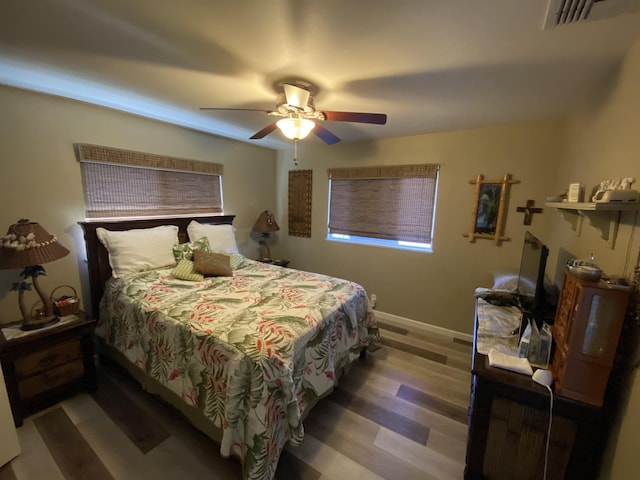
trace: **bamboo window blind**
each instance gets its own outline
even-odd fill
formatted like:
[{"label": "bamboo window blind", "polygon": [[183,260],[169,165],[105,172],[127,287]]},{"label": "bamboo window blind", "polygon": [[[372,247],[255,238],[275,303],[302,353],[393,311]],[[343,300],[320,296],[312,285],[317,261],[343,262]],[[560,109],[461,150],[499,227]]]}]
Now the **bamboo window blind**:
[{"label": "bamboo window blind", "polygon": [[109,218],[214,214],[223,212],[221,178],[223,166],[219,164],[145,153],[87,144],[77,144],[77,151],[81,169],[85,204],[85,214],[87,218]]},{"label": "bamboo window blind", "polygon": [[329,233],[431,244],[432,239],[432,230],[439,165],[433,164],[329,169],[330,188]]}]

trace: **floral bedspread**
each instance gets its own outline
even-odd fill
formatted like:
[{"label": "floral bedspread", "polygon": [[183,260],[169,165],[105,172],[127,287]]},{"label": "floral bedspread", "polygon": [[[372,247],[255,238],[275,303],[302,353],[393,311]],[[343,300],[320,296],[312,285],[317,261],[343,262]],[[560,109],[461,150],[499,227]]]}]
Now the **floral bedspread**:
[{"label": "floral bedspread", "polygon": [[220,450],[223,456],[235,455],[242,461],[244,479],[273,479],[281,451],[286,443],[300,444],[303,437],[302,416],[317,400],[332,389],[336,381],[336,372],[357,358],[362,347],[379,343],[378,329],[364,289],[358,284],[337,278],[245,260],[231,277],[208,277],[202,282],[189,282],[176,279],[170,275],[170,269],[153,270],[110,280],[101,303],[100,319],[96,333],[149,375],[175,392],[187,403],[198,408],[223,432]]}]

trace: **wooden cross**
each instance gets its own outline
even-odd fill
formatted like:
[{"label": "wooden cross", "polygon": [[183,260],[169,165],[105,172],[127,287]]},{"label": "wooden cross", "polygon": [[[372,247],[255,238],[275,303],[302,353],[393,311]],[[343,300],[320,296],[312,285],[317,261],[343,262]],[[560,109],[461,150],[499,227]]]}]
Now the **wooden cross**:
[{"label": "wooden cross", "polygon": [[531,225],[532,221],[532,217],[534,213],[542,213],[544,209],[540,208],[534,208],[535,202],[534,200],[527,200],[526,206],[522,207],[517,207],[517,212],[525,213],[523,225]]}]

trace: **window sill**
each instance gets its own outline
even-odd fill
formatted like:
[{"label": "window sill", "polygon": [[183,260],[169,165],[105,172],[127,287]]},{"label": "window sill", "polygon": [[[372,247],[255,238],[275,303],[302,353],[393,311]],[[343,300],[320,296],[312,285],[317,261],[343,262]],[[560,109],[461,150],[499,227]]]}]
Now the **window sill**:
[{"label": "window sill", "polygon": [[328,241],[347,244],[368,246],[385,248],[397,250],[410,251],[421,253],[433,253],[433,250],[430,244],[426,247],[422,247],[407,245],[400,245],[396,242],[387,240],[371,239],[367,239],[360,237],[355,239],[353,238],[346,239],[333,237],[329,235],[325,238]]}]

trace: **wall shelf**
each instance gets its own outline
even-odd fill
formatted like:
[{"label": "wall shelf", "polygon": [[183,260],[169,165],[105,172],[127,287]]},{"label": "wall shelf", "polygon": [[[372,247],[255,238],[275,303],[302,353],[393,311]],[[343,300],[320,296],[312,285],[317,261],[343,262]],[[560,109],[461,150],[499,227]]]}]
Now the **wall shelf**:
[{"label": "wall shelf", "polygon": [[580,236],[583,218],[586,217],[590,224],[600,232],[601,237],[605,240],[608,247],[614,249],[619,224],[622,211],[633,211],[640,210],[640,203],[634,202],[629,202],[625,203],[621,202],[594,203],[580,202],[546,202],[545,206],[557,209],[562,215],[565,221],[569,223],[577,236]]}]

